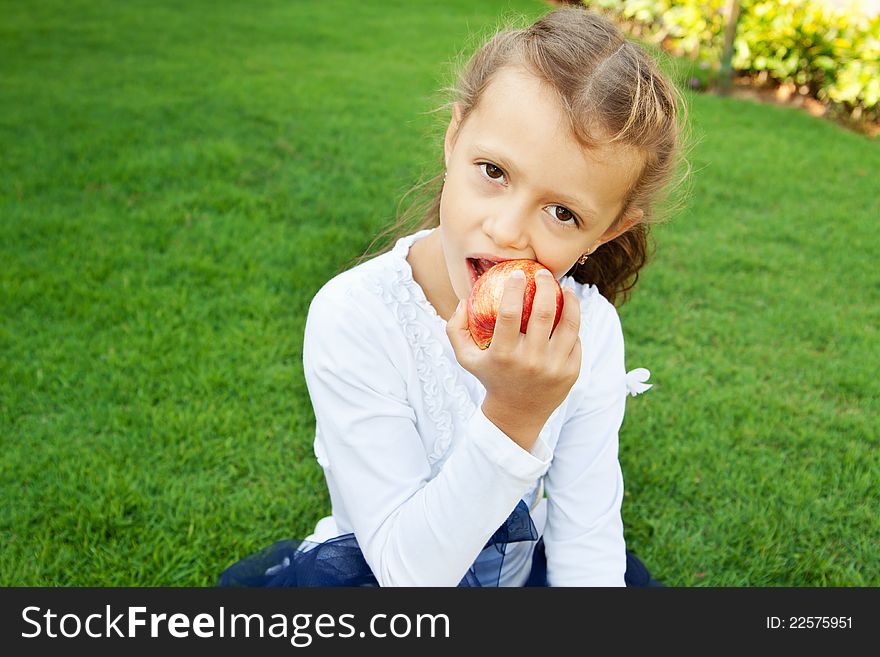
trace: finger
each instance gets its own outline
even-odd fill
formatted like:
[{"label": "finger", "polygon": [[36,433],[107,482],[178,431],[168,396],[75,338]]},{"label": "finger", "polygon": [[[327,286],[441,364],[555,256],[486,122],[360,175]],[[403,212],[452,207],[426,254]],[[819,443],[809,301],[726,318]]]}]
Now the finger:
[{"label": "finger", "polygon": [[550,348],[547,356],[548,360],[561,365],[570,361],[576,344],[580,342],[580,330],[581,322],[580,301],[574,291],[563,287],[562,294],[562,313],[550,339]]},{"label": "finger", "polygon": [[558,287],[553,275],[549,270],[541,269],[535,275],[536,292],[534,296],[525,339],[526,343],[537,348],[546,347],[552,332],[557,309],[557,298],[556,294]]},{"label": "finger", "polygon": [[459,362],[463,364],[473,355],[474,350],[479,351],[479,348],[474,341],[468,328],[467,311],[467,303],[463,298],[447,322],[446,329],[447,334],[456,356]]},{"label": "finger", "polygon": [[572,350],[574,343],[578,340],[581,321],[581,315],[578,295],[569,288],[563,288],[563,306],[559,322],[554,330],[550,340],[553,351],[565,359]]},{"label": "finger", "polygon": [[521,330],[521,324],[524,292],[526,284],[525,273],[520,270],[516,270],[505,281],[501,299],[496,317],[496,321],[490,349],[511,348],[518,342]]},{"label": "finger", "polygon": [[574,344],[568,355],[567,362],[572,364],[573,367],[579,375],[582,361],[582,343],[579,337],[576,337]]}]

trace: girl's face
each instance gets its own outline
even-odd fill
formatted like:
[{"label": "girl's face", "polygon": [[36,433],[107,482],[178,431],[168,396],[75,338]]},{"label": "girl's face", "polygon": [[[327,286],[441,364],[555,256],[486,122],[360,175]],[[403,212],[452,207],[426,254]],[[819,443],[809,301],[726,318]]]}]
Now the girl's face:
[{"label": "girl's face", "polygon": [[528,72],[518,68],[504,68],[497,73],[484,92],[477,106],[462,124],[457,106],[446,134],[445,151],[447,174],[441,198],[439,236],[449,277],[456,299],[467,298],[476,279],[473,259],[482,258],[495,261],[520,258],[538,260],[560,280],[583,254],[625,231],[642,217],[641,210],[629,211],[616,226],[610,226],[622,209],[625,194],[640,170],[642,158],[633,148],[617,145],[597,150],[586,150],[571,136],[563,111],[554,93]]}]

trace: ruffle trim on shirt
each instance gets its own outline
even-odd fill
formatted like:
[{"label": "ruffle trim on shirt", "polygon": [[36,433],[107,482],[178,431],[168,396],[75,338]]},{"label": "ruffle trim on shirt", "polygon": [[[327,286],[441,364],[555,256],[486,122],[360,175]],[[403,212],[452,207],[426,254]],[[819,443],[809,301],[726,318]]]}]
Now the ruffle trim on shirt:
[{"label": "ruffle trim on shirt", "polygon": [[626,376],[626,384],[629,394],[634,397],[644,392],[653,386],[646,383],[650,376],[650,371],[644,368],[637,368],[628,372]]},{"label": "ruffle trim on shirt", "polygon": [[431,318],[445,329],[445,322],[428,301],[421,288],[412,278],[412,271],[406,259],[410,244],[432,231],[427,229],[398,240],[392,251],[393,277],[388,277],[385,271],[381,276],[369,276],[369,284],[373,290],[394,313],[415,356],[417,372],[422,389],[427,412],[436,427],[437,435],[432,451],[428,455],[428,461],[432,468],[436,467],[448,452],[453,440],[455,426],[454,415],[465,423],[473,414],[477,408],[459,379],[457,370],[444,354],[443,347],[433,336],[430,328],[424,324],[413,302],[424,310]]}]

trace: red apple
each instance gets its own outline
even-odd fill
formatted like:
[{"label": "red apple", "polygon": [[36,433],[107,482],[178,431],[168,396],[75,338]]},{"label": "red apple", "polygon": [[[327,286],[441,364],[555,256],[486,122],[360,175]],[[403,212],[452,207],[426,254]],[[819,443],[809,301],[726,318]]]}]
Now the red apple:
[{"label": "red apple", "polygon": [[[475,282],[467,302],[468,325],[472,338],[481,349],[487,349],[491,343],[505,282],[514,271],[522,270],[526,277],[520,332],[525,334],[532,308],[536,287],[535,276],[539,269],[548,269],[538,262],[526,259],[517,259],[499,262],[487,270]],[[564,301],[561,288],[553,275],[552,279],[556,287],[556,311],[553,329],[558,325]]]}]

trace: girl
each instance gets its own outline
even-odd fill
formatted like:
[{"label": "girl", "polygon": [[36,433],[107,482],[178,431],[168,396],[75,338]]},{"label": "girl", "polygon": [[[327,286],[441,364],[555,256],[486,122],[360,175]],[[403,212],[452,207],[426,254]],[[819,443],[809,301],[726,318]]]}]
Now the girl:
[{"label": "girl", "polygon": [[[392,248],[332,278],[313,298],[305,326],[303,366],[316,419],[315,454],[324,471],[333,509],[304,541],[282,541],[227,568],[220,585],[317,586],[341,585],[420,586],[610,586],[655,584],[642,564],[626,550],[620,513],[624,483],[618,460],[618,435],[627,396],[650,388],[625,371],[623,335],[614,303],[624,301],[646,259],[648,227],[656,197],[670,179],[680,153],[676,90],[640,48],[625,40],[614,25],[584,9],[568,7],[551,12],[526,29],[499,32],[474,55],[460,79],[443,147],[445,171],[436,178],[437,192],[420,231],[397,238]],[[506,284],[491,346],[481,351],[468,333],[465,303],[474,281],[489,263],[520,257],[544,264],[564,287],[564,308],[554,331],[554,281],[540,275],[526,334],[519,331],[525,279],[512,275]]]}]

